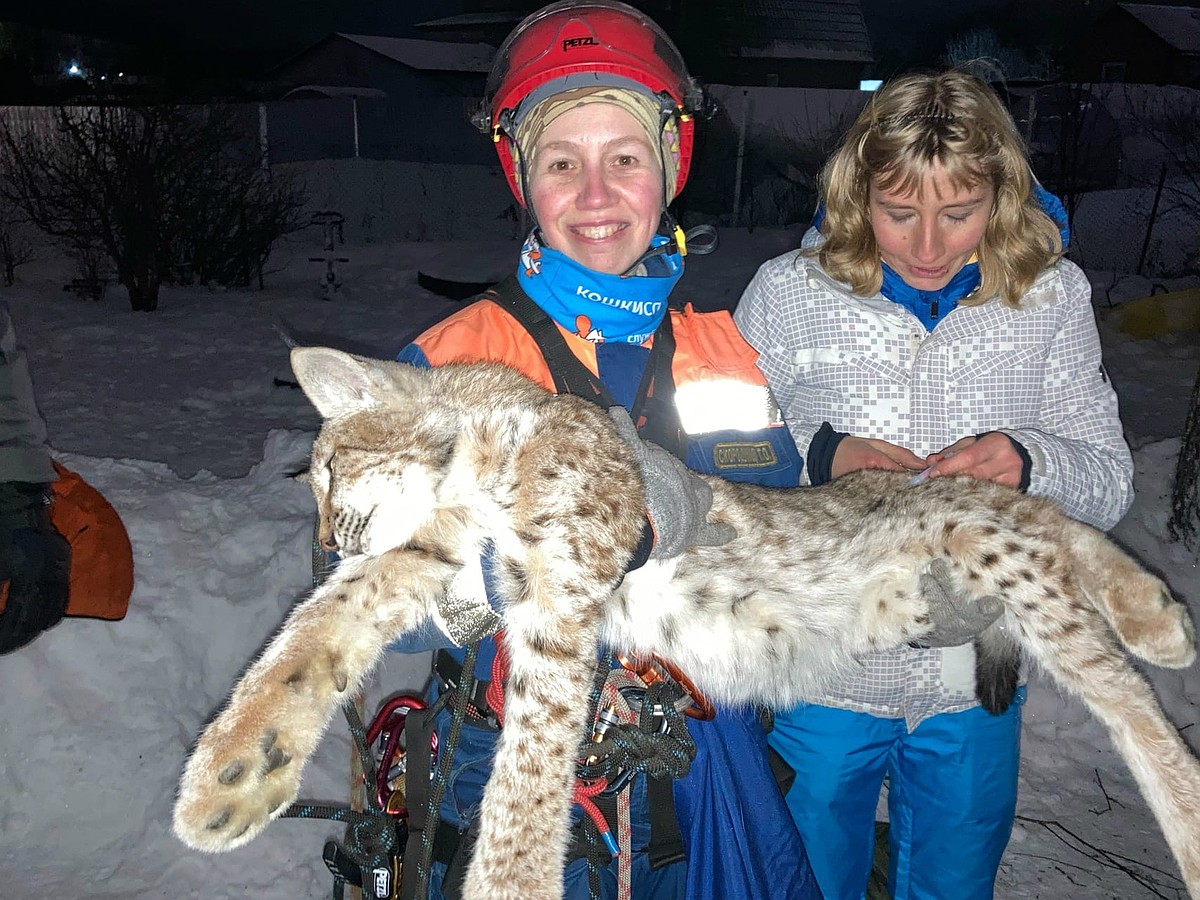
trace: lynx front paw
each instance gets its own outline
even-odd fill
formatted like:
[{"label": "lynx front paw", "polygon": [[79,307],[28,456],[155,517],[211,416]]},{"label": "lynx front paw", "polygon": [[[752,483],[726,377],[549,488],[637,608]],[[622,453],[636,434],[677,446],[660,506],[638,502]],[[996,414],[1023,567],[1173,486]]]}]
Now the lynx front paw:
[{"label": "lynx front paw", "polygon": [[191,848],[208,852],[232,850],[250,841],[297,796],[303,760],[295,758],[295,748],[274,728],[224,728],[224,713],[204,733],[185,769],[174,813],[173,828],[177,837]]}]

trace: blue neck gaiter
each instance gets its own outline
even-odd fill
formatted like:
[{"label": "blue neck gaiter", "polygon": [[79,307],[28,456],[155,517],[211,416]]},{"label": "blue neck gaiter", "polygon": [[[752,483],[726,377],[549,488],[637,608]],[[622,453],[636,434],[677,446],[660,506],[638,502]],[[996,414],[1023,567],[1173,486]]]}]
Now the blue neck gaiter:
[{"label": "blue neck gaiter", "polygon": [[[541,245],[536,229],[530,233],[522,249],[517,272],[520,285],[530,298],[564,329],[596,343],[613,342],[642,344],[653,335],[667,309],[667,299],[684,271],[680,254],[656,256],[646,260],[646,275],[623,276],[599,273],[585,267],[559,252]],[[652,248],[666,243],[668,238],[657,234],[650,243]]]},{"label": "blue neck gaiter", "polygon": [[904,281],[885,261],[882,265],[883,280],[881,292],[884,296],[908,310],[920,320],[927,330],[932,331],[938,322],[954,309],[959,301],[972,293],[979,286],[981,278],[977,262],[966,263],[950,280],[946,285],[936,291],[924,291],[913,287]]}]

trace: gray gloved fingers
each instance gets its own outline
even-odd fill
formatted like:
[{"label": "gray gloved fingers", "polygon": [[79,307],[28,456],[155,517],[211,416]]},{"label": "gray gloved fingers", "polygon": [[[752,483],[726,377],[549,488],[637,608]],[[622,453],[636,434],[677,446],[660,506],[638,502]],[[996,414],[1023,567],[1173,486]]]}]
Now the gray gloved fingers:
[{"label": "gray gloved fingers", "polygon": [[458,646],[465,646],[492,634],[503,627],[503,618],[490,604],[481,560],[476,560],[461,569],[450,581],[443,596],[436,602],[432,617],[435,625]]},{"label": "gray gloved fingers", "polygon": [[696,503],[703,508],[706,513],[711,509],[713,498],[713,493],[710,485],[685,465],[672,457],[670,458],[677,463],[681,478],[685,479],[690,483]]},{"label": "gray gloved fingers", "polygon": [[738,536],[735,527],[727,523],[715,523],[707,522],[700,528],[692,542],[692,546],[721,546],[730,542]]},{"label": "gray gloved fingers", "polygon": [[975,605],[981,615],[991,616],[993,621],[1001,615],[1002,615],[1005,609],[1003,598],[997,595],[987,595],[975,601]]},{"label": "gray gloved fingers", "polygon": [[951,604],[952,590],[947,579],[940,579],[928,569],[920,574],[919,581],[920,593],[932,609],[935,605],[939,608]]},{"label": "gray gloved fingers", "polygon": [[629,413],[624,407],[618,405],[608,408],[608,413],[620,437],[633,447],[638,450],[642,442]]},{"label": "gray gloved fingers", "polygon": [[950,568],[948,559],[944,557],[937,557],[931,561],[922,574],[922,578],[931,577],[945,587],[951,592],[953,591],[949,586],[953,584],[953,576]]},{"label": "gray gloved fingers", "polygon": [[921,594],[927,605],[932,625],[930,632],[919,639],[914,645],[924,647],[952,647],[966,643],[993,624],[1004,611],[1003,598],[993,595],[976,598],[958,589],[947,560],[939,558],[932,561],[919,578]]},{"label": "gray gloved fingers", "polygon": [[1003,598],[997,595],[987,595],[973,599],[968,594],[957,591],[948,558],[938,557],[931,562],[921,577],[922,590],[938,591],[946,598],[946,602],[956,603],[961,606],[972,605],[981,616],[989,616],[994,620],[1005,610]]},{"label": "gray gloved fingers", "polygon": [[642,477],[647,514],[655,531],[655,543],[650,555],[652,559],[669,559],[677,556],[694,546],[717,546],[727,543],[737,535],[731,525],[710,523],[706,520],[714,500],[711,486],[676,457],[661,447],[641,440],[628,412],[622,407],[614,406],[607,411],[618,434],[630,447]]}]

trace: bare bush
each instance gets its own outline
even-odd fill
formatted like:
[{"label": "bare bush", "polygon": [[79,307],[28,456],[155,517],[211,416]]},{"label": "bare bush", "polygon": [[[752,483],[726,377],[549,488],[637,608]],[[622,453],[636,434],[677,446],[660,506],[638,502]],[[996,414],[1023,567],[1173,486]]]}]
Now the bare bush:
[{"label": "bare bush", "polygon": [[27,221],[16,205],[6,200],[0,191],[0,279],[6,287],[15,284],[16,268],[36,258],[36,252],[28,231]]},{"label": "bare bush", "polygon": [[98,247],[107,257],[134,310],[156,310],[161,283],[175,281],[245,285],[259,272],[277,238],[302,226],[299,215],[305,197],[291,182],[272,179],[240,132],[232,112],[226,109],[161,105],[139,107],[97,106],[56,109],[52,128],[0,123],[0,162],[10,182],[7,195],[42,231],[65,241],[78,254]]},{"label": "bare bush", "polygon": [[858,113],[859,104],[842,107],[828,106],[809,110],[807,102],[803,111],[794,121],[779,122],[747,139],[744,166],[746,183],[752,186],[745,193],[739,219],[749,227],[783,227],[811,222],[818,199],[818,178],[824,163],[835,150]]},{"label": "bare bush", "polygon": [[[1167,204],[1163,212],[1178,211],[1196,228],[1200,228],[1200,90],[1171,86],[1152,91],[1134,89],[1128,86],[1124,97],[1126,114],[1133,123],[1138,135],[1152,146],[1159,161],[1159,183],[1163,199]],[[1192,259],[1193,265],[1200,265],[1200,254]]]},{"label": "bare bush", "polygon": [[1058,67],[1049,48],[1041,44],[1030,52],[1003,42],[995,30],[989,27],[978,27],[956,34],[948,40],[941,60],[944,65],[965,69],[992,83],[1021,79],[1046,81],[1057,77]]},{"label": "bare bush", "polygon": [[1018,107],[1016,118],[1027,137],[1033,170],[1044,185],[1061,199],[1072,227],[1080,203],[1085,194],[1114,187],[1119,181],[1121,142],[1118,124],[1103,102],[1093,94],[1090,85],[1074,83],[1057,83],[1042,86]]},{"label": "bare bush", "polygon": [[229,110],[208,110],[185,176],[172,193],[178,204],[172,215],[173,224],[169,274],[172,282],[248,286],[256,279],[261,283],[263,268],[278,238],[308,226],[308,217],[301,214],[307,199],[297,180],[263,167],[258,147],[247,139]]}]

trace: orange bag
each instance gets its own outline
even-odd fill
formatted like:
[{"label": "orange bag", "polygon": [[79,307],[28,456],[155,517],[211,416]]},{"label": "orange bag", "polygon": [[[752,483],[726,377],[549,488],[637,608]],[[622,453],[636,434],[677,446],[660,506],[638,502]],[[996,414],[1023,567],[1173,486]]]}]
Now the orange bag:
[{"label": "orange bag", "polygon": [[77,474],[54,462],[59,479],[52,484],[54,499],[50,507],[53,524],[71,546],[71,561],[67,615],[117,620],[125,617],[134,582],[134,567],[131,543],[124,525],[117,512],[100,493]]}]

